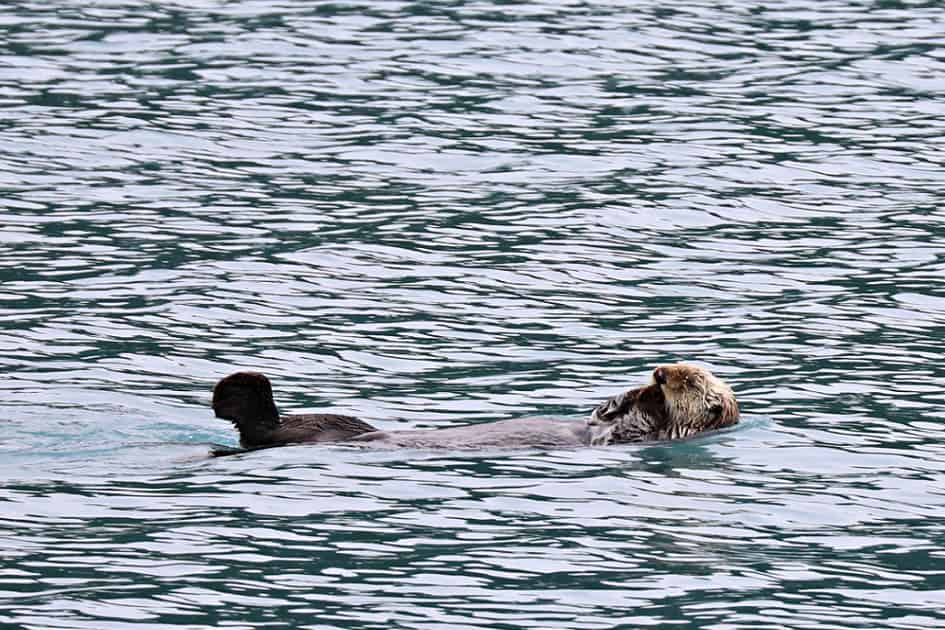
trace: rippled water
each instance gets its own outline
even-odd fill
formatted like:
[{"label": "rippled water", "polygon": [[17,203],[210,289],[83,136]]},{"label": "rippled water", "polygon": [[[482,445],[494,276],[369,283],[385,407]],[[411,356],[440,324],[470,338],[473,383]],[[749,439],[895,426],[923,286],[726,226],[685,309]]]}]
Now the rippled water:
[{"label": "rippled water", "polygon": [[[639,628],[937,628],[945,625],[945,469],[942,348],[945,343],[945,63],[942,7],[936,2],[533,2],[110,2],[7,2],[0,18],[0,445],[0,626],[14,628]],[[206,458],[210,443],[235,444],[233,430],[207,409],[214,380],[241,367],[271,375],[282,408],[353,412],[385,428],[442,426],[534,415],[581,419],[600,399],[644,380],[653,365],[676,360],[701,361],[729,381],[739,395],[746,422],[732,431],[674,444],[557,451],[367,453],[345,448],[291,447],[220,459]]]}]

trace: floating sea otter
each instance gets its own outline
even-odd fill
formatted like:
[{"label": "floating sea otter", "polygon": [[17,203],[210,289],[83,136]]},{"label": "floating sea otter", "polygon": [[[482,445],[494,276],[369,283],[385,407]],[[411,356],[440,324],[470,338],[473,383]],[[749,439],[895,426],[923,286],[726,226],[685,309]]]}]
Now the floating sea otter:
[{"label": "floating sea otter", "polygon": [[[739,407],[731,388],[705,369],[687,364],[674,364],[655,368],[651,384],[612,397],[595,408],[585,424],[547,419],[514,419],[442,429],[381,431],[355,417],[329,414],[279,415],[273,397],[270,382],[264,375],[254,372],[238,372],[223,378],[214,387],[213,408],[216,416],[231,421],[239,432],[241,445],[245,450],[299,443],[341,442],[381,448],[439,448],[452,449],[597,446],[626,443],[685,438],[702,432],[734,425],[739,421]],[[237,451],[225,450],[214,453],[225,454]]]}]

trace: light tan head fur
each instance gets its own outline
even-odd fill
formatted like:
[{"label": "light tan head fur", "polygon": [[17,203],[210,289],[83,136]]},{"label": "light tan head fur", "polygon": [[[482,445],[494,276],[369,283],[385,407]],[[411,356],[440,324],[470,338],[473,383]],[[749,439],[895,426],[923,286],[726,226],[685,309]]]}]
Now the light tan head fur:
[{"label": "light tan head fur", "polygon": [[732,390],[704,368],[686,364],[663,365],[655,369],[649,385],[624,392],[606,400],[594,409],[587,421],[592,445],[639,442],[685,438],[702,432],[737,424],[739,417],[739,409]]},{"label": "light tan head fur", "polygon": [[738,404],[730,387],[706,369],[693,365],[683,363],[660,366],[653,371],[653,383],[659,385],[665,398],[666,409],[670,418],[668,429],[670,433],[669,438],[684,437],[703,431],[716,429],[737,424],[739,417]]}]

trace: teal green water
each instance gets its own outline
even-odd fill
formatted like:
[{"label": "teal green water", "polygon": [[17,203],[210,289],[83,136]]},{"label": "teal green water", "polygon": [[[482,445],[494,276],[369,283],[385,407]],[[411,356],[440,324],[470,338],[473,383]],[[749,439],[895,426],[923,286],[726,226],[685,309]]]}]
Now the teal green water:
[{"label": "teal green water", "polygon": [[[748,629],[939,628],[945,626],[945,465],[942,350],[945,345],[945,66],[942,7],[933,2],[534,2],[11,2],[0,15],[0,505],[0,627],[32,629],[296,628],[533,629],[685,628]],[[252,368],[271,375],[282,409],[348,411],[385,428],[432,427],[536,415],[581,419],[603,398],[644,381],[654,365],[677,360],[699,361],[733,384],[746,418],[740,428],[682,443],[561,451],[368,453],[345,448],[291,447],[220,459],[206,457],[210,443],[236,444],[233,430],[208,410],[211,385],[232,370]]]}]

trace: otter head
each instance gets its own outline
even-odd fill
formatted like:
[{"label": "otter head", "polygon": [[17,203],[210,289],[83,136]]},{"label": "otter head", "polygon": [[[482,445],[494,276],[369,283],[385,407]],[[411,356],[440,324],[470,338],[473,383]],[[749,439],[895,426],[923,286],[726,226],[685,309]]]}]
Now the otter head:
[{"label": "otter head", "polygon": [[736,424],[739,418],[739,410],[734,394],[730,387],[704,368],[687,364],[673,364],[657,367],[653,373],[653,381],[663,392],[668,419],[667,433],[669,438],[686,437],[703,431],[716,429]]},{"label": "otter head", "polygon": [[605,401],[595,408],[588,420],[591,445],[671,439],[687,437],[703,431],[720,428],[737,423],[739,414],[734,395],[729,387],[705,369],[686,364],[663,365],[654,370],[652,382],[647,386],[625,392]]},{"label": "otter head", "polygon": [[214,388],[212,407],[217,417],[231,421],[240,433],[241,441],[245,443],[260,442],[261,438],[279,426],[279,416],[273,398],[270,382],[263,374],[254,372],[237,372],[220,380]]}]

